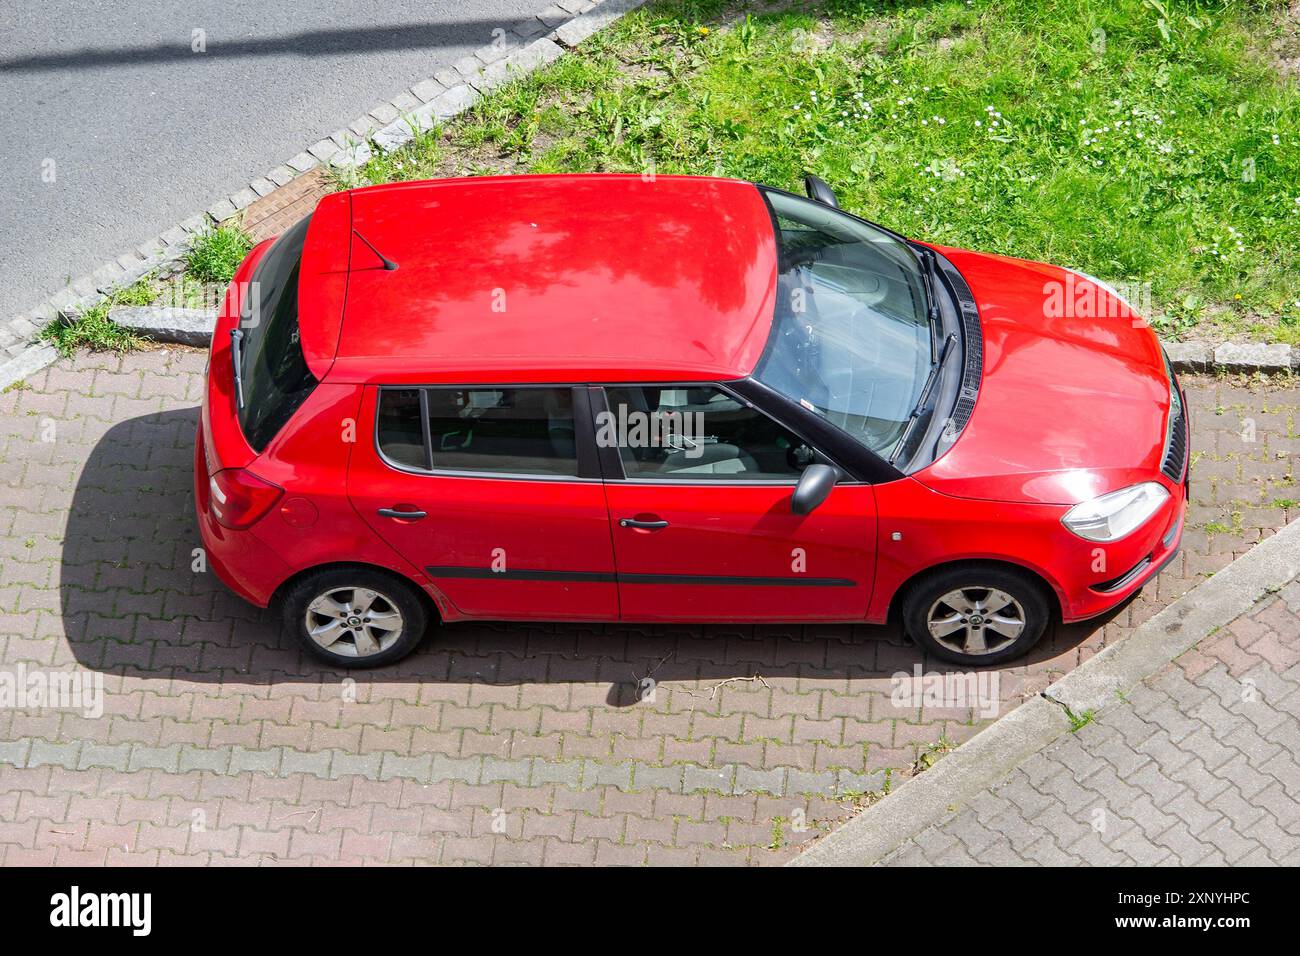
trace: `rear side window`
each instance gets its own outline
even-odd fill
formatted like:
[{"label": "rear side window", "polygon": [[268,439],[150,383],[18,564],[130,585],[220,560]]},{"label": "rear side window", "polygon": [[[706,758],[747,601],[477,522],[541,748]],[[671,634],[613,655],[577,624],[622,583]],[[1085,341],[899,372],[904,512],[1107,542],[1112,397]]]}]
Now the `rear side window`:
[{"label": "rear side window", "polygon": [[[572,393],[570,387],[477,388],[435,387],[423,389],[381,389],[376,434],[380,451],[391,463],[408,469],[514,475],[573,477],[579,475]],[[421,392],[427,413],[422,417]]]},{"label": "rear side window", "polygon": [[307,398],[318,383],[308,368],[301,348],[298,315],[298,290],[301,256],[310,219],[309,215],[282,234],[266,253],[254,272],[239,326],[243,333],[241,374],[243,382],[244,404],[238,413],[241,428],[250,446],[260,453]]}]

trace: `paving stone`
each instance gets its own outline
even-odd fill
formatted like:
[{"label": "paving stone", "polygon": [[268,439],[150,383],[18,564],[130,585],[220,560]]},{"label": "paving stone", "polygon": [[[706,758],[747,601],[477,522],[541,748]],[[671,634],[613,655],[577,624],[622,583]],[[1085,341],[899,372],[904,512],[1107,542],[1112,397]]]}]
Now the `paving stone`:
[{"label": "paving stone", "polygon": [[215,222],[220,223],[230,219],[236,215],[239,210],[230,199],[226,198],[218,201],[207,208],[206,212]]},{"label": "paving stone", "polygon": [[241,210],[245,209],[259,198],[257,193],[251,187],[245,187],[232,194],[229,198],[231,202],[237,210]]},{"label": "paving stone", "polygon": [[300,173],[305,172],[313,168],[319,164],[318,160],[308,152],[304,151],[296,155],[287,162],[287,166]]},{"label": "paving stone", "polygon": [[[422,102],[429,102],[447,88],[440,82],[432,77],[421,81],[411,87],[411,93]],[[380,121],[386,123],[396,118],[397,112],[394,108],[391,117],[385,120],[378,110],[371,113]]]},{"label": "paving stone", "polygon": [[[192,573],[192,452],[205,360],[203,352],[172,348],[125,355],[81,353],[29,376],[27,388],[0,393],[1,422],[24,422],[41,415],[74,416],[80,430],[60,439],[55,469],[34,430],[8,434],[0,469],[23,463],[0,484],[0,523],[11,529],[39,519],[61,538],[36,533],[46,588],[57,587],[62,554],[91,554],[92,624],[77,589],[52,590],[40,613],[14,616],[0,599],[0,671],[18,659],[71,660],[105,674],[109,719],[95,725],[72,714],[22,715],[0,710],[0,768],[7,792],[45,800],[36,822],[48,830],[143,824],[173,862],[208,862],[223,811],[248,840],[230,852],[303,852],[320,862],[604,862],[640,865],[664,850],[706,863],[730,839],[741,862],[780,864],[795,849],[768,850],[773,819],[805,808],[810,825],[832,827],[855,812],[838,794],[882,790],[887,767],[900,794],[919,747],[955,729],[951,716],[914,716],[897,738],[892,718],[873,726],[869,687],[918,662],[893,630],[872,628],[759,628],[601,629],[579,625],[458,625],[393,671],[355,676],[356,703],[340,706],[337,684],[281,639],[275,619],[232,598],[212,575]],[[967,801],[924,845],[901,848],[889,861],[1120,865],[1145,860],[1300,863],[1296,725],[1225,705],[1234,682],[1251,675],[1264,707],[1300,706],[1300,664],[1249,653],[1238,664],[1201,642],[1202,667],[1179,661],[1128,709],[1105,710],[1067,745],[1029,760],[1010,786]],[[1300,387],[1235,384],[1185,375],[1201,467],[1215,464],[1218,434],[1251,416],[1262,452],[1283,446],[1290,420],[1300,420]],[[1196,515],[1184,538],[1184,560],[1163,572],[1182,587],[1195,582],[1214,545],[1194,525],[1242,514],[1265,530],[1281,526],[1286,509],[1253,509],[1266,476],[1285,477],[1291,463],[1247,451],[1227,472],[1192,489]],[[682,668],[692,687],[759,672],[770,687],[760,694],[721,694],[713,703],[672,693],[630,708],[610,699],[611,682],[629,680],[629,659]],[[1097,633],[1045,636],[1041,659],[1002,671],[1002,688],[1019,690],[1073,665],[1083,641],[1122,640],[1133,620],[1163,605],[1159,587]],[[804,721],[856,722],[850,744],[862,763],[852,769],[824,769],[817,744],[756,744],[741,735],[748,715],[763,734]],[[277,175],[288,183],[244,210],[276,230],[270,206],[283,201],[289,222],[322,194],[323,169],[295,178],[286,164]],[[1285,647],[1288,606],[1282,593],[1235,629],[1234,649]],[[172,844],[169,814],[189,801],[207,808],[210,841]],[[180,226],[139,253],[144,259],[189,241]],[[32,837],[0,838],[5,855],[38,850]],[[508,816],[508,840],[490,832],[491,813],[502,807]],[[150,494],[115,494],[147,473]],[[0,551],[5,586],[18,563]],[[1106,812],[1106,833],[1091,828],[1095,808]],[[289,832],[321,838],[291,846]],[[512,725],[497,730],[503,706]]]},{"label": "paving stone", "polygon": [[278,165],[268,172],[267,178],[278,186],[285,186],[295,178],[295,170],[286,165]]}]

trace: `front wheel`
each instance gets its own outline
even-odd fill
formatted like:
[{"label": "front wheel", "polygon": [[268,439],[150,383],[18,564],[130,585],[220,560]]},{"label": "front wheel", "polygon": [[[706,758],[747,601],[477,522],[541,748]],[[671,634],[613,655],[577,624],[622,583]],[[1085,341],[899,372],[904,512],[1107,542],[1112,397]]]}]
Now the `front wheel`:
[{"label": "front wheel", "polygon": [[427,619],[425,608],[413,586],[398,578],[369,568],[329,568],[307,575],[290,589],[283,600],[283,625],[288,632],[295,634],[312,655],[333,666],[348,668],[370,668],[394,663],[413,651],[424,635]]},{"label": "front wheel", "polygon": [[997,566],[966,566],[940,571],[918,583],[907,595],[901,611],[905,630],[918,645],[940,659],[969,666],[993,665],[1026,654],[1044,633],[1050,617],[1050,607],[1042,587],[1025,573]]}]

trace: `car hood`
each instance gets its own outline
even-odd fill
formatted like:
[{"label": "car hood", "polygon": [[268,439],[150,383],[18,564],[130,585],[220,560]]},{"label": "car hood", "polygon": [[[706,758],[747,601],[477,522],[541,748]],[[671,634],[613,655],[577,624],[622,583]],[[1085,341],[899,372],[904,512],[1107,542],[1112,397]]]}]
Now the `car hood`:
[{"label": "car hood", "polygon": [[938,492],[961,497],[1071,505],[1121,487],[1158,477],[1170,400],[1167,374],[1157,337],[1112,291],[1070,270],[1026,260],[940,248],[967,280],[976,301],[983,333],[983,373],[975,408],[963,433],[945,455],[913,476]]}]

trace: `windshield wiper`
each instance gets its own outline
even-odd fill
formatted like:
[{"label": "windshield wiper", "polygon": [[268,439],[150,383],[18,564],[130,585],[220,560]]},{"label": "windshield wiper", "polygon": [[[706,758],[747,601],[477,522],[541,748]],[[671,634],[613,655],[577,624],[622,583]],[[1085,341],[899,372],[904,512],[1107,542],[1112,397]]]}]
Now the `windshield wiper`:
[{"label": "windshield wiper", "polygon": [[910,416],[895,448],[888,461],[892,465],[901,453],[907,442],[916,424],[925,412],[932,392],[941,371],[958,340],[956,333],[949,335],[945,341],[941,355],[932,363],[929,373],[918,398],[917,404]]},{"label": "windshield wiper", "polygon": [[234,382],[238,408],[241,409],[245,406],[242,377],[242,345],[243,331],[237,327],[230,331],[231,341],[231,348]]},{"label": "windshield wiper", "polygon": [[941,313],[935,291],[934,276],[936,267],[933,255],[928,249],[915,250],[922,265],[922,271],[927,302],[927,313],[930,330],[931,342],[931,365],[938,363],[939,339],[942,333]]}]

